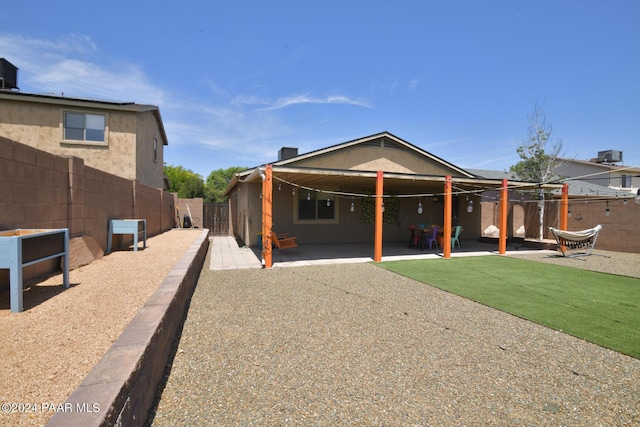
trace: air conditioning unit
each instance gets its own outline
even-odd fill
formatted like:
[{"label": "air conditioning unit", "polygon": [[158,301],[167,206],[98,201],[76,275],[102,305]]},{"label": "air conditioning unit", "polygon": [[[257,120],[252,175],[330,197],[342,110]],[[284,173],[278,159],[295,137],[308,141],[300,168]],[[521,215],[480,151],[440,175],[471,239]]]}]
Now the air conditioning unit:
[{"label": "air conditioning unit", "polygon": [[622,155],[622,151],[614,150],[607,150],[598,152],[598,159],[600,163],[609,163],[622,162],[623,159]]},{"label": "air conditioning unit", "polygon": [[5,59],[0,57],[0,89],[17,89],[17,72],[18,68]]}]

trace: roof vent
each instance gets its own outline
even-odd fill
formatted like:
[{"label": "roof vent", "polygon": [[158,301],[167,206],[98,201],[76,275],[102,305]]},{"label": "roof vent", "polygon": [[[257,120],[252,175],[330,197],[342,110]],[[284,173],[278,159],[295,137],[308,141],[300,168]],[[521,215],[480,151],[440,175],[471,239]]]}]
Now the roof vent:
[{"label": "roof vent", "polygon": [[598,152],[598,156],[596,162],[599,163],[609,163],[622,162],[623,157],[622,156],[622,151],[614,150],[607,150]]},{"label": "roof vent", "polygon": [[290,147],[283,147],[279,150],[278,155],[278,161],[287,160],[298,156],[298,148]]},{"label": "roof vent", "polygon": [[18,68],[5,59],[0,57],[0,89],[4,90],[7,89],[17,89],[17,72]]}]

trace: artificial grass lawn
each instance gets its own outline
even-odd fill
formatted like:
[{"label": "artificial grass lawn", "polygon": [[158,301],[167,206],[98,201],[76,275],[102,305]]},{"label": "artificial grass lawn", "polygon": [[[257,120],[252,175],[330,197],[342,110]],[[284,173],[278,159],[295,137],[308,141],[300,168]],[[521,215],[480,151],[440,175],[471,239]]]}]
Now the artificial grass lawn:
[{"label": "artificial grass lawn", "polygon": [[446,259],[397,261],[379,263],[381,267],[399,274],[529,320],[539,323],[636,358],[640,358],[640,279],[614,275],[526,260],[497,256],[482,256]]}]

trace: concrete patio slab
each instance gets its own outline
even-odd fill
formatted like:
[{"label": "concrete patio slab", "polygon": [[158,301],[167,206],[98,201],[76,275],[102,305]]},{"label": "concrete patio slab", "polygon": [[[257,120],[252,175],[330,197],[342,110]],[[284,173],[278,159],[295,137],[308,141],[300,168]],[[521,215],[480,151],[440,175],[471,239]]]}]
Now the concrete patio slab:
[{"label": "concrete patio slab", "polygon": [[[314,265],[364,263],[373,261],[373,243],[339,243],[337,244],[301,244],[295,248],[281,249],[273,249],[273,267],[294,267]],[[262,251],[258,248],[240,247],[235,239],[229,236],[213,236],[211,240],[211,251],[210,270],[226,270],[256,268],[261,268]],[[389,261],[419,259],[438,259],[443,257],[442,250],[422,250],[415,248],[408,248],[405,242],[385,242],[383,246],[383,252],[382,261]],[[451,252],[451,257],[498,255],[498,249],[497,244],[474,241],[462,241],[462,249],[456,249]],[[519,245],[508,245],[507,254],[523,254],[531,252],[540,253],[541,249],[532,249]],[[545,251],[551,254],[555,251]]]}]

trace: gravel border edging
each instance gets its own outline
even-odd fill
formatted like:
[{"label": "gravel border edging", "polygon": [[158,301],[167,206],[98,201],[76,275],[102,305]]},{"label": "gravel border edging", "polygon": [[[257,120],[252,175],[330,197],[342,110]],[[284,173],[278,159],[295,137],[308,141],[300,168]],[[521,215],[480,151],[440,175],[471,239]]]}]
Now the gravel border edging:
[{"label": "gravel border edging", "polygon": [[209,246],[208,230],[204,229],[192,245],[175,265],[164,280],[103,357],[82,382],[71,394],[64,403],[66,410],[56,412],[46,425],[51,427],[64,426],[105,426],[116,425],[139,426],[143,425],[154,402],[156,387],[162,379],[176,330],[181,323],[184,312],[196,286]]}]

